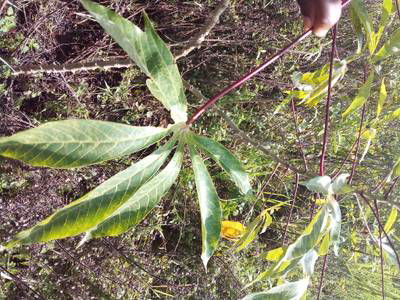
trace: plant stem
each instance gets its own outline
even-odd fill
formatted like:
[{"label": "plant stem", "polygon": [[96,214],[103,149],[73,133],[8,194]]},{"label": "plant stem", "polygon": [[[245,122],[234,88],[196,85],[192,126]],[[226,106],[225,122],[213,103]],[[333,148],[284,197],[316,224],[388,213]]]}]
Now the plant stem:
[{"label": "plant stem", "polygon": [[320,159],[320,163],[319,172],[320,176],[325,176],[325,157],[326,155],[329,136],[329,113],[332,95],[332,87],[333,69],[334,59],[336,44],[337,30],[337,26],[335,25],[332,32],[332,48],[330,56],[330,64],[329,75],[327,97],[325,112],[325,117],[324,130],[322,150]]},{"label": "plant stem", "polygon": [[[357,165],[357,161],[360,144],[362,132],[366,111],[366,104],[364,103],[362,107],[362,110],[360,124],[358,135],[356,142],[356,148],[353,162],[352,166],[351,173],[348,180],[348,184],[351,185],[355,172]],[[364,75],[363,82],[364,84],[367,80],[367,67],[368,66],[364,65]]]},{"label": "plant stem", "polygon": [[285,229],[283,236],[283,245],[287,244],[286,243],[287,230],[291,220],[294,207],[297,196],[299,183],[299,175],[297,172],[295,175],[295,186],[294,191],[293,198],[290,210],[288,219],[286,224]]},{"label": "plant stem", "polygon": [[[380,254],[380,258],[381,276],[381,280],[382,298],[384,300],[385,298],[384,279],[384,262],[383,258],[382,239],[382,230],[380,226],[378,227],[379,231],[379,240]],[[374,204],[377,217],[380,218],[378,206],[377,201],[378,200],[374,199]]]},{"label": "plant stem", "polygon": [[360,192],[359,194],[369,207],[373,213],[377,221],[379,227],[382,231],[386,238],[395,255],[398,266],[400,269],[400,258],[395,248],[393,243],[384,229],[384,228],[379,217],[374,210],[366,196],[365,196],[363,192]]},{"label": "plant stem", "polygon": [[287,52],[294,47],[311,34],[311,30],[308,30],[299,36],[292,42],[287,46],[281,50],[262,64],[239,79],[221,91],[202,105],[193,115],[187,122],[187,125],[190,125],[197,121],[204,112],[212,106],[220,99],[235,89],[241,86],[247,81],[256,75],[280,58]]},{"label": "plant stem", "polygon": [[[215,104],[218,100],[222,98],[229,93],[242,85],[247,81],[259,73],[280,58],[291,49],[293,48],[311,34],[312,30],[306,31],[299,36],[292,42],[255,69],[246,74],[241,78],[230,85],[221,91],[206,102],[200,107],[197,110],[187,122],[186,124],[190,125],[197,121],[205,111]],[[349,4],[352,0],[342,0],[342,6],[343,8]]]}]

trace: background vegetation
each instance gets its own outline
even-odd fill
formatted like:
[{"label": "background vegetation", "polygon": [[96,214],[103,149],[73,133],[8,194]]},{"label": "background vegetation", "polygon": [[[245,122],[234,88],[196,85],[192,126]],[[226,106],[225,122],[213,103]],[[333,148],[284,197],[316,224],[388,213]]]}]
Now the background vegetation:
[{"label": "background vegetation", "polygon": [[[287,232],[286,227],[295,188],[295,174],[288,169],[239,139],[215,112],[208,112],[195,126],[195,130],[223,143],[242,161],[251,177],[256,196],[253,200],[241,196],[222,171],[211,161],[207,161],[223,203],[224,218],[248,224],[266,208],[279,205],[272,213],[273,221],[270,227],[242,252],[231,253],[232,241],[224,240],[205,273],[200,257],[201,249],[200,219],[191,171],[184,168],[179,182],[147,219],[135,229],[117,238],[106,238],[92,241],[86,246],[76,249],[77,239],[67,239],[46,244],[21,247],[0,255],[0,297],[11,299],[28,299],[35,297],[50,299],[152,299],[172,297],[202,299],[237,299],[252,291],[266,290],[270,287],[268,282],[259,282],[252,288],[242,291],[243,287],[269,266],[261,254],[296,239],[318,207],[314,195],[300,185]],[[115,69],[14,76],[8,64],[2,64],[1,69],[0,135],[5,136],[52,120],[83,118],[112,121],[141,126],[164,126],[170,122],[168,113],[149,93],[145,85],[145,78],[136,67]],[[294,113],[286,95],[294,86],[292,79],[294,74],[315,71],[328,62],[331,41],[329,37],[322,39],[310,38],[245,86],[221,100],[219,105],[239,127],[286,161],[301,169],[306,164],[309,171],[317,175],[324,117],[324,101],[314,107],[296,105]],[[295,38],[302,30],[298,11],[295,1],[234,1],[199,49],[179,60],[178,65],[184,78],[210,96]],[[21,1],[5,1],[1,11],[0,30],[0,57],[12,67],[27,65],[83,63],[101,59],[125,58],[125,54],[97,24],[91,20],[77,1]],[[33,168],[19,162],[0,158],[0,243],[52,213],[56,209],[83,195],[103,181],[149,153],[150,149],[138,155],[90,167],[72,170],[56,170]],[[381,293],[379,248],[369,237],[378,235],[377,222],[368,207],[350,195],[340,201],[343,217],[343,238],[339,257],[329,256],[322,292],[322,299],[376,299]],[[141,13],[144,9],[157,26],[158,32],[176,54],[201,26],[217,3],[213,1],[101,1],[137,24],[142,24]],[[327,174],[334,174],[344,161],[342,172],[350,172],[355,157],[359,158],[368,144],[368,135],[362,139],[359,152],[351,151],[359,132],[361,113],[353,114],[344,119],[342,114],[354,98],[364,79],[364,61],[358,60],[351,63],[345,77],[334,89]],[[358,165],[353,180],[353,187],[370,190],[383,180],[399,157],[399,118],[381,124],[362,163]],[[394,57],[379,66],[379,75],[385,79],[388,96],[383,108],[385,116],[399,108],[399,58]],[[340,57],[348,57],[358,49],[347,9],[338,28],[337,50]],[[397,299],[400,280],[396,266],[387,258],[384,265],[386,298]],[[371,96],[366,105],[366,125],[374,121],[381,80],[375,80],[371,90]],[[381,12],[381,1],[365,1],[367,8],[378,24]],[[392,206],[380,202],[379,211],[384,224],[392,210]],[[389,36],[399,25],[399,20],[394,14],[385,37]],[[395,185],[387,200],[398,205],[399,189]],[[394,222],[391,237],[399,249],[398,222]],[[309,298],[314,298],[319,286],[316,275],[309,290]],[[187,92],[191,112],[200,101]],[[383,188],[385,194],[391,186],[392,180]],[[316,273],[323,267],[319,261]]]}]

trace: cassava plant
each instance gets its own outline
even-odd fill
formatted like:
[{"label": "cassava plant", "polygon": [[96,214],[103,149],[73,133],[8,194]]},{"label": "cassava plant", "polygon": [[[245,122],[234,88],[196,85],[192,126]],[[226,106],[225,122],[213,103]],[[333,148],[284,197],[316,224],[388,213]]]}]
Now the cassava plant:
[{"label": "cassava plant", "polygon": [[144,31],[132,23],[106,8],[89,0],[81,0],[82,4],[108,33],[114,38],[136,64],[148,77],[146,83],[149,90],[170,112],[174,123],[165,128],[130,126],[116,123],[90,120],[69,120],[52,122],[0,139],[0,152],[2,156],[20,160],[33,166],[56,168],[74,168],[86,166],[117,158],[137,152],[163,140],[168,140],[151,154],[106,181],[87,194],[61,209],[33,227],[18,234],[3,246],[9,248],[18,245],[44,242],[74,236],[85,233],[80,245],[93,238],[118,235],[137,225],[156,205],[177,179],[182,165],[185,148],[189,149],[196,185],[201,216],[202,238],[202,260],[205,266],[217,247],[220,236],[221,222],[221,208],[217,193],[200,153],[211,157],[228,173],[243,195],[252,194],[249,178],[240,163],[223,145],[206,137],[195,134],[187,124],[187,105],[181,76],[170,50],[157,34],[149,18],[144,13]]}]

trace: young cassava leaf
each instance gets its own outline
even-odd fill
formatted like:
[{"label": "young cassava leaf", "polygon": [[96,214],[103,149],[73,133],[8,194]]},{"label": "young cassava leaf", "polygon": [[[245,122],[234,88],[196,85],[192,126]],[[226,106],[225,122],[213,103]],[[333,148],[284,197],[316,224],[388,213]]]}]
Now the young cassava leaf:
[{"label": "young cassava leaf", "polygon": [[390,37],[388,41],[380,48],[373,58],[373,62],[375,62],[375,63],[387,58],[392,55],[400,52],[400,29],[397,29]]},{"label": "young cassava leaf", "polygon": [[387,98],[387,92],[385,84],[385,78],[383,78],[381,82],[379,97],[378,99],[376,112],[377,118],[378,118],[382,111],[384,103]]},{"label": "young cassava leaf", "polygon": [[[305,92],[300,98],[301,99],[300,104],[304,103],[308,106],[312,107],[318,104],[327,92],[328,91],[329,77],[329,65],[325,65],[324,67],[314,72],[307,73],[303,74],[294,82],[297,88]],[[333,71],[332,86],[334,86],[345,74],[347,70],[347,64],[346,60],[342,60],[334,63]],[[297,93],[293,96],[299,96],[299,94]],[[293,91],[289,93],[299,92],[297,91]]]},{"label": "young cassava leaf", "polygon": [[114,212],[93,228],[86,232],[84,239],[79,243],[81,244],[92,238],[95,238],[107,236],[116,236],[125,232],[136,225],[155,207],[162,197],[171,187],[176,180],[179,174],[181,168],[183,156],[183,145],[179,144],[177,149],[173,157],[166,167],[143,185]]},{"label": "young cassava leaf", "polygon": [[384,227],[384,231],[389,234],[392,229],[394,224],[395,224],[397,218],[398,212],[398,211],[396,207],[393,207],[391,211]]},{"label": "young cassava leaf", "polygon": [[257,218],[250,223],[249,226],[247,226],[245,231],[239,240],[235,243],[234,248],[235,246],[235,252],[239,252],[245,248],[254,240],[261,230],[263,222],[264,221],[258,215]]},{"label": "young cassava leaf", "polygon": [[276,263],[272,267],[258,275],[256,279],[245,287],[248,287],[261,280],[268,278],[272,278],[284,276],[291,270],[295,268],[299,264],[303,258],[310,250],[314,249],[323,236],[327,233],[329,212],[326,205],[322,208],[321,208],[307,227],[297,240],[286,248],[283,248],[284,252]]},{"label": "young cassava leaf", "polygon": [[135,191],[155,174],[166,160],[176,142],[173,140],[125,170],[115,175],[79,199],[59,210],[32,228],[18,234],[12,241],[8,242],[5,246],[9,248],[19,244],[28,244],[42,242],[74,236],[86,231],[101,222],[109,216],[135,193]]},{"label": "young cassava leaf", "polygon": [[362,24],[354,7],[352,5],[350,8],[350,20],[352,24],[353,28],[357,38],[357,49],[356,54],[360,54],[362,51],[363,50],[364,36],[362,28],[363,28]]},{"label": "young cassava leaf", "polygon": [[372,55],[376,48],[375,39],[375,34],[371,17],[369,15],[363,0],[354,0],[352,1],[351,2],[351,10],[354,15],[358,18],[362,25],[365,31],[367,39],[367,44],[371,55]]},{"label": "young cassava leaf", "polygon": [[85,166],[113,159],[139,151],[155,143],[163,138],[170,132],[169,129],[152,127],[136,127],[117,123],[91,120],[66,120],[62,121],[50,122],[35,128],[23,131],[15,134],[9,137],[0,138],[0,155],[6,157],[20,160],[33,166],[60,168],[72,168]]},{"label": "young cassava leaf", "polygon": [[202,238],[202,259],[205,269],[207,269],[207,263],[217,248],[220,237],[221,227],[221,210],[219,198],[214,185],[205,165],[204,165],[203,160],[194,148],[193,146],[190,146],[190,152],[195,178],[196,186],[199,202],[201,218]]},{"label": "young cassava leaf", "polygon": [[345,117],[360,108],[367,100],[369,98],[372,85],[374,77],[374,70],[371,70],[368,77],[367,81],[361,86],[358,92],[358,93],[352,102],[346,110],[342,115],[342,117]]},{"label": "young cassava leaf", "polygon": [[80,0],[83,6],[126,52],[129,56],[148,77],[147,85],[151,92],[171,113],[172,119],[177,123],[187,121],[187,105],[181,77],[178,68],[170,51],[166,45],[157,34],[146,14],[144,14],[145,24],[145,30],[143,31],[138,27],[128,20],[120,16],[111,10],[101,5],[88,0]]},{"label": "young cassava leaf", "polygon": [[193,134],[189,137],[191,141],[208,155],[222,167],[230,176],[242,193],[246,195],[251,193],[251,187],[248,175],[247,174],[240,163],[224,146],[217,142],[205,137]]},{"label": "young cassava leaf", "polygon": [[377,47],[379,43],[386,26],[389,23],[391,14],[394,12],[394,8],[393,1],[391,0],[383,0],[382,2],[381,13],[381,17],[377,33],[375,35],[375,47]]},{"label": "young cassava leaf", "polygon": [[306,292],[309,284],[309,280],[310,279],[306,278],[298,281],[286,283],[275,287],[266,292],[253,293],[241,299],[243,300],[300,300]]}]

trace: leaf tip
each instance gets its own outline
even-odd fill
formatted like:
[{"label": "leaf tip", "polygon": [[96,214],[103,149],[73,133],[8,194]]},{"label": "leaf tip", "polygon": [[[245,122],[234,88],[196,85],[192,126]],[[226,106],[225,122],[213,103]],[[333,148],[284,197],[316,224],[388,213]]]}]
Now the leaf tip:
[{"label": "leaf tip", "polygon": [[202,255],[201,258],[206,272],[206,274],[208,270],[207,267],[210,257],[207,255]]},{"label": "leaf tip", "polygon": [[81,247],[86,243],[92,239],[92,235],[90,233],[86,233],[85,235],[78,244],[76,248],[77,249]]}]

